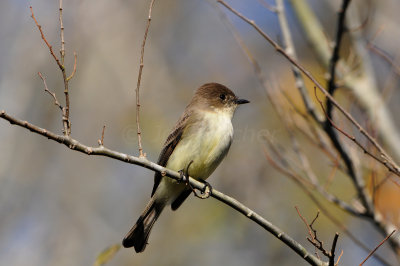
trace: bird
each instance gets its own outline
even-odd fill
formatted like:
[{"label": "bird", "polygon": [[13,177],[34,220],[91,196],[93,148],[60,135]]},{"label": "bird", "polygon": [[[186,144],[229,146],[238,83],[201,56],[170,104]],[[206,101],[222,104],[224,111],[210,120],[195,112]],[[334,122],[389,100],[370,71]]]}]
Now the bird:
[{"label": "bird", "polygon": [[[165,141],[157,162],[161,166],[189,175],[195,179],[204,182],[211,175],[227,154],[233,139],[233,133],[232,119],[236,109],[239,105],[249,103],[248,99],[240,99],[227,87],[218,83],[206,83],[198,88],[173,129]],[[154,176],[154,185],[151,193],[151,197],[143,212],[135,224],[123,239],[122,244],[125,248],[133,247],[137,253],[143,252],[146,247],[151,230],[153,226],[165,207],[170,205],[172,210],[177,210],[193,190],[187,183],[177,181],[168,177],[164,177],[157,171]]]}]

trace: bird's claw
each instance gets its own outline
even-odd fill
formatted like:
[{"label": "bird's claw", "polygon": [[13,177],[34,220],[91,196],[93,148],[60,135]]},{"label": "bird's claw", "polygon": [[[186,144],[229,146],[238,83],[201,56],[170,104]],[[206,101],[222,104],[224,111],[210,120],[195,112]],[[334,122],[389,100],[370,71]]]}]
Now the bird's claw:
[{"label": "bird's claw", "polygon": [[179,184],[181,182],[183,182],[193,190],[192,186],[190,185],[189,178],[189,168],[193,162],[193,160],[191,160],[185,169],[180,170],[178,171],[180,175],[180,179],[178,180]]},{"label": "bird's claw", "polygon": [[195,196],[202,199],[206,199],[210,197],[212,193],[212,188],[211,184],[204,180],[198,180],[201,181],[204,185],[205,186],[201,189],[199,189],[200,193],[201,194],[197,193],[193,188],[193,192]]},{"label": "bird's claw", "polygon": [[[184,182],[190,189],[194,194],[197,197],[203,199],[209,198],[212,192],[212,187],[207,181],[203,180],[198,180],[204,184],[204,187],[201,189],[194,188],[190,183],[189,180],[189,168],[193,162],[193,160],[191,160],[185,169],[179,170],[180,178],[178,181],[179,182]],[[196,191],[196,190],[200,191],[200,193]]]}]

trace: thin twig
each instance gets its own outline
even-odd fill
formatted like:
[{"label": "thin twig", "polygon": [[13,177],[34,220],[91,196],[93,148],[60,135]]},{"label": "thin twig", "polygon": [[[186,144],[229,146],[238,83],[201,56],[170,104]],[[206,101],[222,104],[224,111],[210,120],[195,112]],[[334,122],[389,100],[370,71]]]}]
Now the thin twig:
[{"label": "thin twig", "polygon": [[[349,33],[351,40],[352,50],[357,57],[359,66],[356,72],[350,73],[351,67],[343,60],[338,62],[337,77],[341,78],[344,86],[352,91],[357,97],[357,101],[367,112],[369,117],[374,120],[382,138],[382,141],[386,143],[388,147],[396,147],[400,141],[400,135],[397,130],[389,111],[383,104],[383,99],[377,87],[375,75],[368,51],[366,51],[366,44],[365,39],[359,31]],[[332,53],[331,49],[328,44],[328,41],[325,42],[326,36],[320,22],[311,7],[309,1],[305,0],[290,0],[290,2],[307,39],[315,52],[318,58],[324,66],[328,68]],[[355,27],[355,24],[360,25],[357,12],[358,8],[350,8],[346,17],[348,27]],[[392,152],[395,156],[400,157],[400,149],[392,149]],[[332,4],[335,1],[327,1]]]},{"label": "thin twig", "polygon": [[316,91],[313,92],[315,92],[315,96],[327,118],[330,125],[350,140],[363,150],[363,152],[378,162],[384,165],[391,172],[399,176],[400,176],[396,169],[392,168],[392,165],[389,164],[385,159],[386,158],[380,158],[369,151],[353,136],[346,132],[335,124],[328,116],[326,112],[322,102],[318,97],[316,93]]},{"label": "thin twig", "polygon": [[376,252],[376,250],[390,238],[396,231],[397,230],[393,230],[390,234],[375,247],[368,255],[359,265],[360,266],[362,266],[371,256],[372,255]]},{"label": "thin twig", "polygon": [[314,222],[318,219],[319,215],[319,210],[317,213],[315,217],[309,225],[306,220],[301,214],[297,206],[295,206],[295,208],[299,216],[302,220],[308,229],[309,237],[307,237],[307,240],[317,249],[321,251],[323,255],[329,258],[329,266],[334,266],[335,264],[335,252],[338,239],[339,235],[338,233],[335,233],[334,239],[332,245],[331,250],[330,252],[326,250],[323,246],[323,242],[319,240],[317,236],[317,232],[313,227]]},{"label": "thin twig", "polygon": [[[358,246],[367,252],[371,251],[364,243],[355,236],[354,236],[352,232],[332,214],[327,210],[311,192],[305,184],[300,180],[301,178],[291,171],[289,171],[288,167],[282,167],[278,162],[274,161],[270,155],[264,150],[264,153],[267,160],[272,166],[280,172],[292,179],[304,192],[316,205],[321,212],[335,225],[339,228]],[[344,202],[339,201],[337,202],[341,204],[336,204],[336,206],[341,207],[343,210],[348,211],[353,209],[355,210],[348,213],[352,214],[359,213],[355,216],[360,216],[359,212],[355,209],[349,205]],[[329,194],[326,195],[322,194],[326,192],[325,190],[317,188],[324,197],[326,199],[329,201],[334,202],[334,196]],[[391,265],[377,254],[373,254],[376,259],[384,265]],[[283,158],[280,154],[278,157]]]},{"label": "thin twig", "polygon": [[383,50],[371,42],[369,42],[367,48],[385,60],[393,69],[395,73],[399,76],[400,76],[400,66],[394,62],[394,60]]},{"label": "thin twig", "polygon": [[383,50],[374,44],[375,39],[383,32],[383,26],[381,26],[375,33],[367,43],[367,48],[379,56],[387,62],[392,68],[395,73],[399,76],[400,76],[400,66],[396,64],[392,58]]},{"label": "thin twig", "polygon": [[47,40],[43,32],[42,27],[38,22],[35,17],[34,14],[32,6],[30,6],[31,14],[31,16],[40,32],[41,36],[43,40],[47,46],[50,52],[50,53],[56,62],[58,66],[62,69],[63,67],[60,61],[55,54],[52,47],[48,41]]},{"label": "thin twig", "polygon": [[[297,61],[297,57],[289,26],[287,19],[284,5],[283,0],[276,0],[276,13],[278,17],[280,27],[282,32],[284,47],[287,54],[291,56]],[[323,120],[319,113],[317,112],[313,103],[308,94],[307,89],[305,85],[304,80],[300,73],[299,69],[292,65],[291,68],[296,82],[295,83],[298,90],[299,91],[307,111],[313,118],[317,122],[321,124]]]},{"label": "thin twig", "polygon": [[315,221],[318,219],[319,215],[319,211],[318,211],[315,217],[309,225],[309,229],[310,227],[312,231],[312,233],[310,236],[310,238],[307,238],[308,241],[314,245],[317,249],[321,251],[323,255],[329,258],[330,257],[330,253],[323,247],[323,241],[319,240],[317,235],[317,231],[313,226]]},{"label": "thin twig", "polygon": [[[237,43],[252,65],[253,69],[261,84],[265,89],[268,97],[272,105],[278,114],[278,115],[282,116],[280,108],[276,106],[269,90],[267,83],[262,74],[260,66],[258,62],[252,54],[239,34],[235,28],[224,13],[216,6],[219,15],[222,21],[226,24],[228,28],[232,33]],[[295,55],[294,50],[293,43],[291,39],[290,32],[288,28],[286,18],[284,15],[283,3],[281,1],[277,2],[277,6],[273,11],[277,13],[282,25],[280,26],[284,29],[284,40],[287,47],[286,49],[288,53],[291,51],[291,54]],[[319,119],[319,115],[315,112],[314,106],[309,98],[304,85],[304,82],[297,68],[293,67],[293,71],[297,80],[296,83],[298,87],[300,92],[303,96],[304,101],[307,109],[311,115],[315,116],[315,120],[322,122],[322,119]],[[290,130],[287,131],[290,133]]]},{"label": "thin twig", "polygon": [[62,0],[59,0],[59,13],[60,31],[61,47],[60,51],[61,59],[61,64],[64,65],[65,55],[65,47],[64,32],[63,19],[62,15],[63,9],[62,4]]},{"label": "thin twig", "polygon": [[301,214],[297,206],[295,206],[295,208],[299,216],[304,223],[308,230],[308,232],[311,238],[312,237],[313,237],[312,231],[310,226],[306,220]]},{"label": "thin twig", "polygon": [[[281,47],[252,20],[247,18],[222,0],[216,1],[221,4],[234,14],[251,26],[266,40],[274,47],[276,51],[286,58],[290,62],[298,68],[308,79],[314,83],[317,87],[332,103],[357,129],[363,136],[367,138],[378,151],[385,162],[384,166],[389,169],[393,169],[400,176],[400,168],[377,141],[357,122],[349,112],[344,109],[314,77],[311,73],[292,57],[285,52]],[[371,216],[368,218],[372,220],[377,227],[382,233],[387,233],[393,226],[389,223],[382,220],[380,216]],[[359,184],[356,184],[356,188],[358,195],[360,195],[364,198],[363,202],[368,202],[369,207],[372,204],[365,187]],[[400,247],[400,239],[396,239],[391,242],[392,246]]]},{"label": "thin twig", "polygon": [[74,63],[73,70],[71,74],[67,79],[67,81],[71,80],[74,76],[76,72],[77,66],[77,54],[78,53],[74,52]]},{"label": "thin twig", "polygon": [[65,49],[64,30],[62,13],[63,9],[62,4],[62,0],[60,0],[59,3],[59,14],[60,28],[61,48],[60,52],[61,56],[61,62],[62,66],[61,68],[64,84],[65,106],[63,114],[64,130],[64,134],[69,136],[71,133],[71,123],[69,119],[70,111],[69,89],[69,84],[68,82],[69,80],[66,75],[66,72],[64,64],[65,54]]},{"label": "thin twig", "polygon": [[[181,175],[177,172],[161,166],[148,160],[144,157],[138,157],[132,156],[105,148],[104,146],[96,147],[87,146],[68,136],[63,135],[59,135],[25,121],[12,117],[3,110],[0,113],[0,117],[10,122],[11,123],[27,129],[33,132],[52,140],[65,145],[70,149],[75,150],[90,155],[95,155],[108,157],[128,163],[137,165],[160,173],[176,180],[181,180]],[[222,193],[216,189],[212,189],[210,193],[212,197],[236,210],[265,229],[283,242],[305,260],[312,265],[326,265],[325,263],[311,254],[300,244],[279,228],[258,214],[235,199]],[[192,187],[202,190],[206,189],[206,185],[190,177],[188,178],[189,182]]]},{"label": "thin twig", "polygon": [[103,125],[102,134],[101,135],[101,139],[98,140],[98,143],[100,146],[104,146],[104,139],[105,127],[107,126]]},{"label": "thin twig", "polygon": [[[335,264],[336,265],[334,266],[339,265],[340,260],[343,254],[343,249],[342,249],[340,254]],[[390,265],[388,264],[386,263],[386,265]]]},{"label": "thin twig", "polygon": [[[284,167],[280,164],[273,160],[269,154],[264,151],[265,156],[269,163],[276,169],[290,178],[303,189],[308,196],[318,205],[320,205],[318,201],[309,190],[306,185],[309,180],[305,180],[297,175],[287,167]],[[316,189],[325,199],[334,204],[342,210],[347,212],[352,215],[357,216],[362,216],[362,214],[350,205],[324,190],[322,187],[317,184],[312,184],[312,188]],[[270,147],[273,148],[273,147],[270,143]],[[286,161],[284,165],[287,165]],[[276,149],[275,152],[276,154]]]},{"label": "thin twig", "polygon": [[38,72],[39,77],[41,78],[44,84],[44,86],[45,92],[46,92],[50,95],[51,95],[54,100],[54,104],[59,107],[62,112],[63,108],[57,99],[55,93],[49,90],[47,86],[46,79],[42,76],[41,72]]},{"label": "thin twig", "polygon": [[55,54],[52,47],[46,38],[43,32],[42,27],[38,22],[34,15],[33,9],[34,8],[30,7],[31,12],[31,16],[39,30],[42,38],[45,43],[49,49],[50,53],[56,62],[61,71],[63,76],[64,86],[65,101],[65,106],[62,110],[62,114],[63,128],[64,135],[70,135],[71,131],[71,123],[69,119],[70,105],[69,97],[68,84],[68,80],[66,76],[65,68],[63,64],[64,62],[65,50],[64,46],[65,44],[63,35],[64,33],[64,29],[62,19],[62,0],[60,0],[60,6],[59,8],[60,14],[59,18],[61,27],[61,40],[62,38],[61,45],[62,47],[60,52],[61,56],[61,61]]},{"label": "thin twig", "polygon": [[138,138],[139,156],[141,157],[145,157],[145,155],[143,151],[141,140],[140,118],[140,104],[139,91],[141,82],[141,78],[144,65],[144,56],[145,46],[149,29],[151,21],[152,8],[154,4],[155,0],[151,0],[149,10],[147,23],[141,48],[141,53],[139,69],[137,84],[136,91],[136,116],[137,132]]}]

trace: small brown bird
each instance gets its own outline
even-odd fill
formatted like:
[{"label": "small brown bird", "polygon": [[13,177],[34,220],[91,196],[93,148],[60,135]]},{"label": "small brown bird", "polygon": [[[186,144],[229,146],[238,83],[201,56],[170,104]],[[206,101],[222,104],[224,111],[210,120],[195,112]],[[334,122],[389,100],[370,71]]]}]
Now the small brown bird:
[{"label": "small brown bird", "polygon": [[[238,105],[250,102],[243,99],[238,99],[230,89],[218,83],[207,83],[197,89],[191,101],[187,106],[183,114],[168,137],[159,156],[158,164],[172,170],[179,171],[186,169],[189,175],[195,179],[204,181],[210,176],[226,155],[230,147],[233,137],[233,129],[231,120]],[[166,205],[171,205],[172,210],[177,210],[192,191],[188,186],[167,177],[162,177],[160,173],[156,173],[154,177],[154,184],[150,200],[136,223],[122,241],[124,248],[134,247],[136,252],[144,252],[150,232],[155,222]]]}]

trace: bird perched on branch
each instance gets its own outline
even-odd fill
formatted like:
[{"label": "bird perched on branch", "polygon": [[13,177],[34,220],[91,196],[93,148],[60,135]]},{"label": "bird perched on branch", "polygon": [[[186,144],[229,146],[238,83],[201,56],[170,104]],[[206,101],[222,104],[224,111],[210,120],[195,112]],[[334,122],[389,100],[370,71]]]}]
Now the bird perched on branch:
[{"label": "bird perched on branch", "polygon": [[[192,99],[164,144],[158,160],[158,164],[172,170],[181,171],[182,175],[190,176],[197,180],[205,182],[227,154],[233,139],[233,129],[231,120],[238,105],[249,103],[248,100],[240,99],[229,89],[223,85],[216,83],[207,83],[197,89]],[[127,248],[134,246],[136,252],[144,252],[153,225],[165,207],[171,205],[172,210],[177,210],[191,193],[193,189],[187,184],[162,176],[161,173],[155,173],[154,184],[150,200],[142,214],[123,240],[123,246]]]}]

